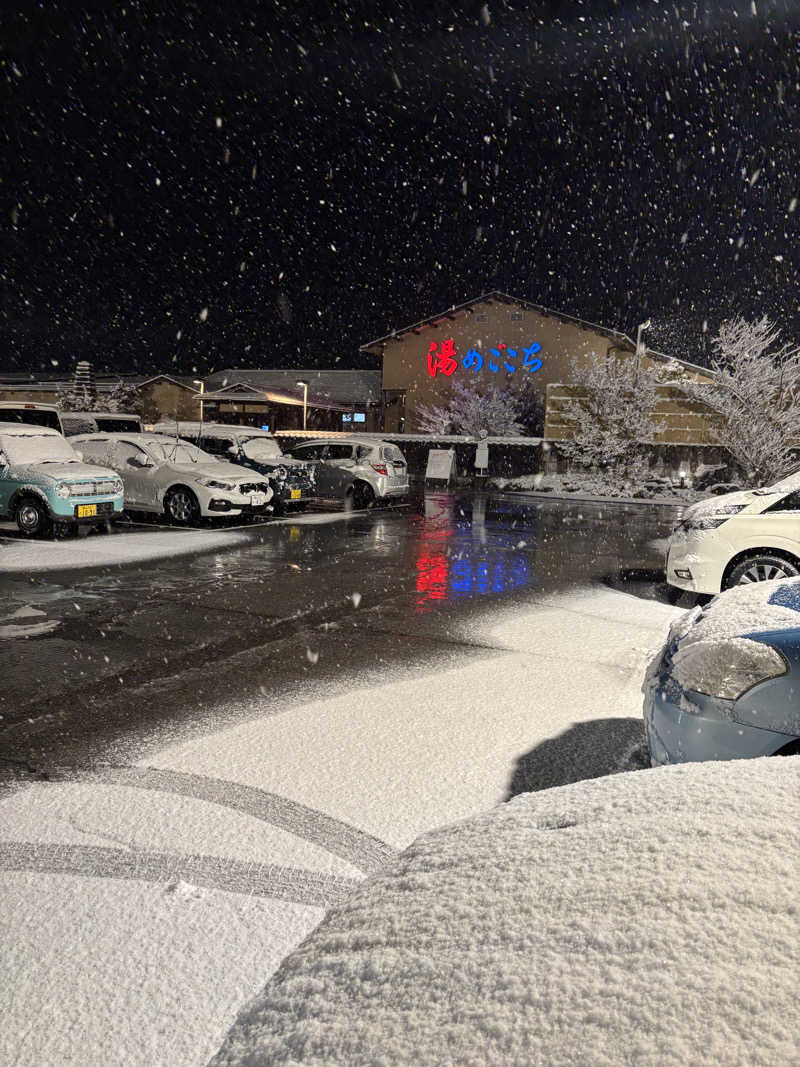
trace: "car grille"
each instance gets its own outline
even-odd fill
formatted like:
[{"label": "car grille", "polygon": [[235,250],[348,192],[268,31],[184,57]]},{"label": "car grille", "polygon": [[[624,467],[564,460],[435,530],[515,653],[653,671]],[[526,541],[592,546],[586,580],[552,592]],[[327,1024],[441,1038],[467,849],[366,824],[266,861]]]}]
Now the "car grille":
[{"label": "car grille", "polygon": [[105,481],[90,481],[74,483],[69,483],[70,496],[75,497],[85,497],[114,495],[113,483],[110,479]]},{"label": "car grille", "polygon": [[269,490],[269,485],[265,482],[255,482],[239,485],[239,490],[242,494],[263,493],[267,493]]}]

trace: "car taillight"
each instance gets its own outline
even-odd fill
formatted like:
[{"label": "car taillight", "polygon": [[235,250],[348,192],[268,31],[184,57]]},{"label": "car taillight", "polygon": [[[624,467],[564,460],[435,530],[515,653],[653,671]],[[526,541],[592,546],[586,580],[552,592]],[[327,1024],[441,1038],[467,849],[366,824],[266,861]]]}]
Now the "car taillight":
[{"label": "car taillight", "polygon": [[381,464],[372,463],[371,466],[378,474],[383,475],[387,475],[388,473],[387,467],[385,463]]}]

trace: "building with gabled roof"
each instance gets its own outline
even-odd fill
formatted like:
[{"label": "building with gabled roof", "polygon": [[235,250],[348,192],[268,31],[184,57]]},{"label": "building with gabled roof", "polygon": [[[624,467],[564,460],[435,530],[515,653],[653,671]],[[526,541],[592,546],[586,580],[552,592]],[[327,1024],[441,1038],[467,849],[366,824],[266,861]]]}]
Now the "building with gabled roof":
[{"label": "building with gabled roof", "polygon": [[533,421],[526,429],[537,437],[544,433],[548,386],[572,382],[574,359],[579,363],[620,355],[642,360],[642,365],[674,363],[699,380],[710,378],[707,369],[650,349],[637,353],[636,342],[623,332],[589,322],[495,290],[372,340],[358,348],[362,356],[381,358],[385,430],[389,432],[415,432],[419,427],[420,409],[426,406],[446,406],[453,394],[454,383],[460,382],[483,393],[495,386],[514,394],[524,390]]}]

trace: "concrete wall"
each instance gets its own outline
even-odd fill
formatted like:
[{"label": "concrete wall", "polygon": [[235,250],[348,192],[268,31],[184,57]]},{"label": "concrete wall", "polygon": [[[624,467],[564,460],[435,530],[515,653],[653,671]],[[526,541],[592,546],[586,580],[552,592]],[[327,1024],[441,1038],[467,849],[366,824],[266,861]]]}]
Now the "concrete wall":
[{"label": "concrete wall", "polygon": [[[712,445],[716,443],[714,428],[720,421],[703,403],[687,398],[676,386],[664,385],[656,388],[659,398],[652,412],[654,418],[661,424],[662,428],[653,438],[653,442],[696,445]],[[544,437],[548,440],[554,441],[571,439],[574,425],[566,418],[566,410],[571,402],[582,395],[581,387],[562,383],[550,383],[547,388],[547,395]]]}]

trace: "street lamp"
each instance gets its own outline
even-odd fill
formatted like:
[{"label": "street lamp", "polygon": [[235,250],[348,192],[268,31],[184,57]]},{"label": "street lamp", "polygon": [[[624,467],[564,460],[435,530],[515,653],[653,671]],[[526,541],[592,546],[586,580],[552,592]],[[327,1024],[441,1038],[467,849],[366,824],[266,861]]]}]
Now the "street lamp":
[{"label": "street lamp", "polygon": [[644,346],[641,337],[642,333],[651,327],[651,319],[647,319],[644,323],[640,323],[637,327],[636,346],[636,356],[635,381],[638,385],[638,381],[641,359],[642,356],[646,350],[646,346]]},{"label": "street lamp", "polygon": [[193,384],[199,386],[200,400],[199,398],[200,412],[200,422],[203,423],[203,401],[204,385],[204,381],[200,380],[193,380]]},{"label": "street lamp", "polygon": [[307,401],[308,381],[298,380],[295,385],[303,387],[303,429],[306,430],[307,424]]}]

